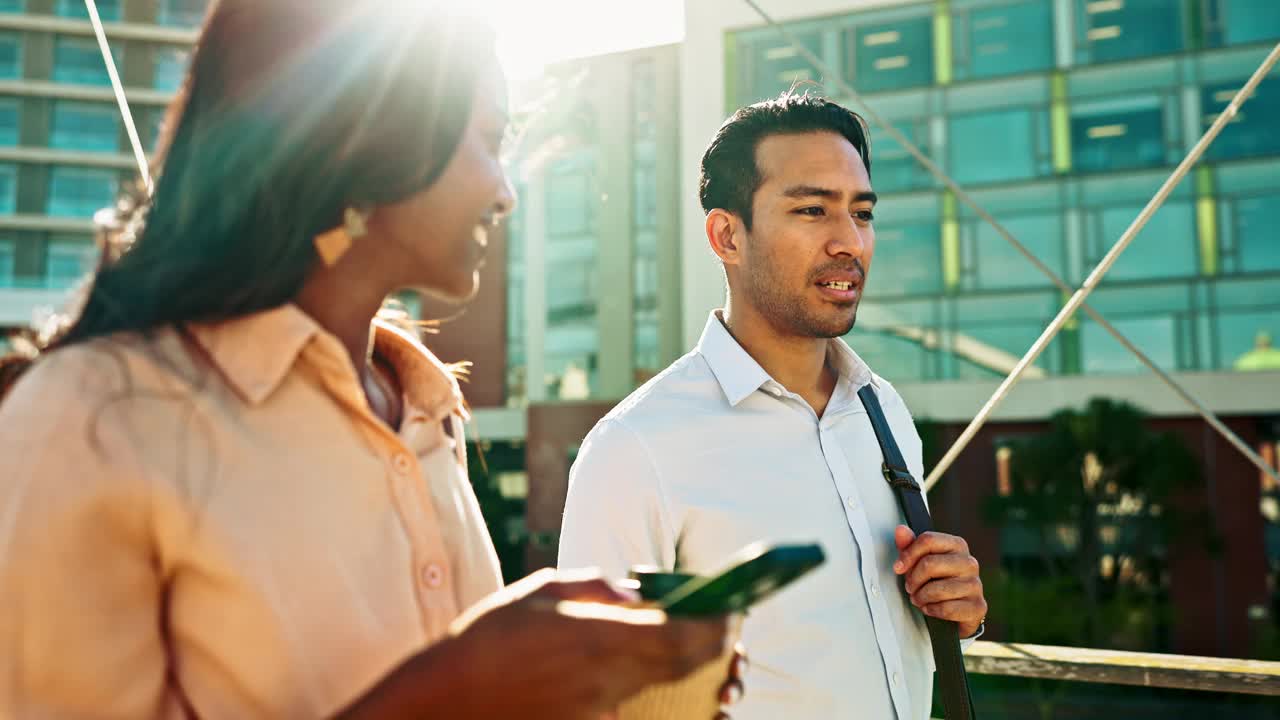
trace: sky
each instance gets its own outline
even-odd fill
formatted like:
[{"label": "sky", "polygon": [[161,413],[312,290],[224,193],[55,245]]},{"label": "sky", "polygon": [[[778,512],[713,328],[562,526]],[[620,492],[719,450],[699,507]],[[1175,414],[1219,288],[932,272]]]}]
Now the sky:
[{"label": "sky", "polygon": [[683,0],[484,0],[480,8],[496,29],[499,55],[509,78],[514,82],[534,77],[548,64],[572,58],[594,55],[680,41],[684,35]]}]

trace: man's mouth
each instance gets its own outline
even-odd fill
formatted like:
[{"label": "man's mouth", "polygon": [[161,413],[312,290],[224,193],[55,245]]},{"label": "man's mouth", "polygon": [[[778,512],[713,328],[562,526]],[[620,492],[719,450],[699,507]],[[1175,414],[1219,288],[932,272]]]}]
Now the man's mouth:
[{"label": "man's mouth", "polygon": [[851,281],[829,281],[827,282],[819,283],[820,286],[843,291],[851,290],[855,287],[855,283]]}]

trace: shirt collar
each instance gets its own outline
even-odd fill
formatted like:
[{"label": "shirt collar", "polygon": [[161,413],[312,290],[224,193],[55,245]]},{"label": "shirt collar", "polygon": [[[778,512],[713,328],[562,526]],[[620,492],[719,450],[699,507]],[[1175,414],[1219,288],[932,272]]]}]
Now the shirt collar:
[{"label": "shirt collar", "polygon": [[[306,347],[314,340],[325,340],[317,344],[326,352],[342,355],[334,360],[352,374],[349,358],[344,354],[341,344],[296,305],[287,305],[215,323],[192,323],[186,327],[234,389],[250,404],[260,404],[279,387]],[[409,407],[420,411],[433,420],[447,417],[450,413],[465,414],[461,391],[453,367],[442,362],[410,333],[384,320],[374,319],[374,350],[395,369]]]},{"label": "shirt collar", "polygon": [[[747,353],[728,331],[720,319],[720,310],[715,310],[710,315],[696,349],[706,360],[731,406],[736,406],[767,383],[774,382],[770,375]],[[829,341],[827,359],[842,380],[847,380],[855,390],[869,383],[874,383],[874,376],[867,365],[848,345],[841,337]]]}]

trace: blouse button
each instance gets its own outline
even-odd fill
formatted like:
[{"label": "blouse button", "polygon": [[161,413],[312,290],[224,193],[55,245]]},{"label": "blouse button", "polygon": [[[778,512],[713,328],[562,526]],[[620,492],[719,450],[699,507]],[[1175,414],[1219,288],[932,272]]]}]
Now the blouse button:
[{"label": "blouse button", "polygon": [[425,567],[422,571],[422,579],[425,585],[431,588],[438,588],[443,584],[444,578],[444,570],[438,565],[433,563]]},{"label": "blouse button", "polygon": [[412,461],[406,453],[397,453],[393,459],[393,466],[396,472],[403,475],[408,475],[412,470]]}]

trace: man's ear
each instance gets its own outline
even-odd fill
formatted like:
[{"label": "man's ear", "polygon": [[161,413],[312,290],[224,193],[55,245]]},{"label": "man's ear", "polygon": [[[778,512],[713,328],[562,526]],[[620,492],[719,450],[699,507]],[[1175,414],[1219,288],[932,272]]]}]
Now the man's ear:
[{"label": "man's ear", "polygon": [[739,263],[741,250],[740,245],[746,230],[737,215],[722,209],[713,209],[707,215],[705,227],[708,242],[712,250],[725,265],[735,265]]}]

